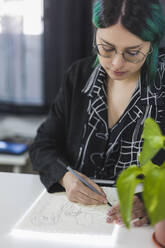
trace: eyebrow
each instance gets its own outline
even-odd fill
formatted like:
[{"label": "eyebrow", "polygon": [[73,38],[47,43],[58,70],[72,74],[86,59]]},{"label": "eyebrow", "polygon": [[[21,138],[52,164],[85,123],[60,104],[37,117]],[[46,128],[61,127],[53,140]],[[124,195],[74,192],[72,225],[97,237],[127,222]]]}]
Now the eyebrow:
[{"label": "eyebrow", "polygon": [[[141,44],[139,44],[139,45],[127,47],[124,49],[132,49],[139,48],[143,45]],[[101,38],[102,41],[108,45],[116,47],[115,46],[115,45],[106,41],[105,40]]]}]

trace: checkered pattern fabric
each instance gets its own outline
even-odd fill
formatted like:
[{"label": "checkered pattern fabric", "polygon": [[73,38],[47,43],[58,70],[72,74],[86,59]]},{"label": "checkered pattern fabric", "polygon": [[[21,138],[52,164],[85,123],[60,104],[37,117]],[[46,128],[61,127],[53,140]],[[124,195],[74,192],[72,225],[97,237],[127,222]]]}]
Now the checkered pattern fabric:
[{"label": "checkered pattern fabric", "polygon": [[[159,63],[157,73],[157,77],[152,88],[148,87],[146,81],[146,76],[144,75],[139,78],[138,84],[134,92],[127,108],[116,124],[110,129],[108,126],[107,100],[106,73],[100,65],[95,69],[82,92],[88,94],[89,100],[88,109],[87,107],[88,118],[87,123],[84,124],[84,135],[82,144],[80,148],[79,164],[80,164],[79,170],[84,171],[86,166],[90,166],[95,178],[106,179],[115,179],[121,171],[133,164],[139,165],[138,156],[142,148],[143,142],[142,137],[142,133],[144,122],[147,117],[151,117],[160,125],[165,117],[165,56],[161,55],[159,58]],[[88,152],[90,149],[90,155]]]}]

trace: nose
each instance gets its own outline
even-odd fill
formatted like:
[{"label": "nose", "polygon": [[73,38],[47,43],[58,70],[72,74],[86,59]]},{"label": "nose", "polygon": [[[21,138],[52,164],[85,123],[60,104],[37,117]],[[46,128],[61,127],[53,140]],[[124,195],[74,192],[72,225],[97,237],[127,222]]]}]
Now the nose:
[{"label": "nose", "polygon": [[121,69],[123,67],[124,63],[125,62],[123,57],[122,54],[118,53],[117,54],[116,53],[112,59],[112,62],[111,62],[114,69],[117,70]]}]

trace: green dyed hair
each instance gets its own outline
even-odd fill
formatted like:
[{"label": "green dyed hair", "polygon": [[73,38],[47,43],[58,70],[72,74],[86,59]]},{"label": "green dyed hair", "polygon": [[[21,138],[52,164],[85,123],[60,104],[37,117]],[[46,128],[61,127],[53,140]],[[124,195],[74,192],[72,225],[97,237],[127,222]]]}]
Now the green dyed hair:
[{"label": "green dyed hair", "polygon": [[155,80],[157,69],[158,57],[160,41],[162,40],[164,34],[165,26],[165,20],[163,14],[162,8],[159,0],[96,0],[93,6],[93,15],[92,19],[93,23],[96,28],[105,28],[111,26],[115,24],[120,20],[122,25],[128,30],[143,40],[151,42],[151,44],[153,51],[147,58],[143,67],[147,71],[148,79],[149,83],[151,83]]},{"label": "green dyed hair", "polygon": [[153,52],[147,57],[145,65],[147,69],[150,81],[152,81],[155,79],[157,71],[157,64],[158,60],[159,46],[164,34],[165,26],[165,22],[161,6],[159,5],[161,4],[151,4],[150,8],[151,10],[151,17],[146,18],[146,23],[147,25],[142,31],[140,38],[144,40],[145,41],[150,41],[153,49]]}]

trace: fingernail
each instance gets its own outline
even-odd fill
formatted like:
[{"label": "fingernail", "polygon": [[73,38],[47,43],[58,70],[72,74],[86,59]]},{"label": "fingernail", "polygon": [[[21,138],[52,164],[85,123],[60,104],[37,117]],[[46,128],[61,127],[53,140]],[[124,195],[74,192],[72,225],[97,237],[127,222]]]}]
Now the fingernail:
[{"label": "fingernail", "polygon": [[120,226],[122,224],[122,220],[120,219],[118,219],[117,222]]},{"label": "fingernail", "polygon": [[105,220],[107,220],[107,222],[111,223],[112,222],[112,218],[110,217],[109,217]]},{"label": "fingernail", "polygon": [[114,214],[113,213],[112,209],[111,211],[110,209],[108,213],[110,214],[108,215],[110,215]]},{"label": "fingernail", "polygon": [[141,226],[140,223],[136,222],[134,222],[133,225],[135,227],[140,227]]}]

